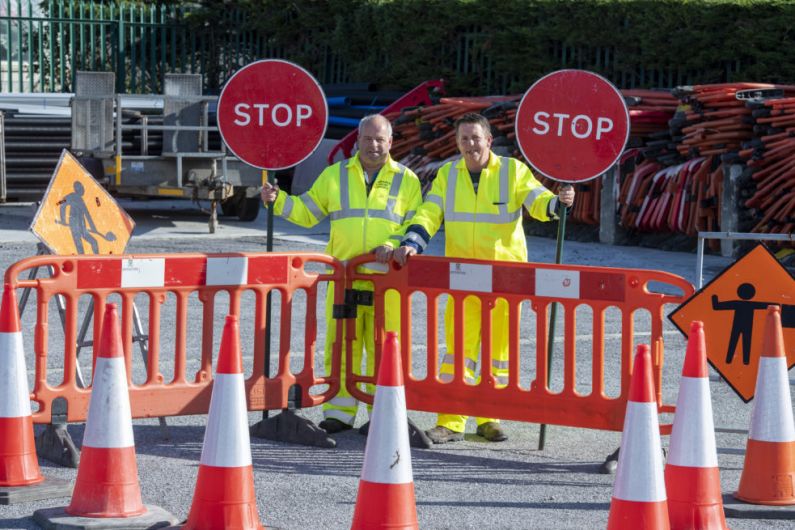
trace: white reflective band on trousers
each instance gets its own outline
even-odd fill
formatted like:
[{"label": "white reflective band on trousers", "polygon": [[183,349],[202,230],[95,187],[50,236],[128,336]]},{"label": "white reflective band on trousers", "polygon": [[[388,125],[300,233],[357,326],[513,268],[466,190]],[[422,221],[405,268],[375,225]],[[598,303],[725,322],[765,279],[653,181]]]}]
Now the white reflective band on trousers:
[{"label": "white reflective band on trousers", "polygon": [[242,467],[252,465],[243,374],[229,374],[221,373],[215,375],[213,386],[209,413],[200,462],[203,465],[221,467]]},{"label": "white reflective band on trousers", "polygon": [[22,336],[21,332],[0,332],[0,417],[6,418],[25,417],[31,415],[31,411],[26,369],[24,360]]},{"label": "white reflective band on trousers", "polygon": [[404,386],[377,386],[362,471],[361,479],[372,483],[395,484],[413,483],[413,478],[409,443]]},{"label": "white reflective band on trousers", "polygon": [[788,376],[787,361],[786,357],[760,357],[755,396],[755,402],[752,412],[751,425],[748,438],[759,441],[774,442],[790,442],[795,441],[795,426],[793,422],[791,399]]},{"label": "white reflective band on trousers", "polygon": [[657,419],[657,405],[653,402],[636,402],[628,401],[614,486],[613,497],[622,500],[640,502],[659,502],[666,501],[666,493],[664,484],[659,426]]},{"label": "white reflective band on trousers", "polygon": [[88,414],[83,442],[84,446],[96,448],[124,448],[134,446],[129,394],[124,357],[98,357],[96,361]]},{"label": "white reflective band on trousers", "polygon": [[670,450],[667,461],[669,464],[686,467],[703,467],[707,468],[718,467],[713,418],[708,378],[702,377],[696,378],[683,376],[680,381],[679,394],[677,399],[676,416],[670,440]]}]

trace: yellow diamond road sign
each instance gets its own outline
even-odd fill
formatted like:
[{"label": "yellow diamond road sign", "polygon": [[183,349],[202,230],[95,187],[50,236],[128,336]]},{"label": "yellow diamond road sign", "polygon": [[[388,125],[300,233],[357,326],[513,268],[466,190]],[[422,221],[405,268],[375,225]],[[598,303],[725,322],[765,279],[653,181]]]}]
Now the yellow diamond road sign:
[{"label": "yellow diamond road sign", "polygon": [[788,369],[795,366],[795,280],[788,271],[762,243],[727,268],[670,314],[669,319],[686,335],[692,321],[699,320],[703,322],[708,361],[744,401],[748,402],[754,397],[759,360],[764,340],[766,310],[769,305],[781,305],[781,320]]},{"label": "yellow diamond road sign", "polygon": [[64,150],[30,229],[47,247],[54,254],[66,255],[85,254],[122,254],[130,238],[135,223],[112,197],[68,151]]}]

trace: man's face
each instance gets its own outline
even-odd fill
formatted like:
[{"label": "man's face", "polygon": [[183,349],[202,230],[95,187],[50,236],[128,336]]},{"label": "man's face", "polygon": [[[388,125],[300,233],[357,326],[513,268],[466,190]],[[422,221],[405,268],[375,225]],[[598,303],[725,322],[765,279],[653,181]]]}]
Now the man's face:
[{"label": "man's face", "polygon": [[484,168],[488,162],[492,138],[490,132],[484,130],[481,124],[464,123],[459,126],[456,136],[457,145],[460,152],[464,158],[467,167],[471,169],[478,168]]},{"label": "man's face", "polygon": [[392,143],[392,139],[389,134],[386,120],[376,119],[368,122],[363,126],[358,138],[359,152],[360,160],[363,166],[372,167],[382,166],[386,162]]}]

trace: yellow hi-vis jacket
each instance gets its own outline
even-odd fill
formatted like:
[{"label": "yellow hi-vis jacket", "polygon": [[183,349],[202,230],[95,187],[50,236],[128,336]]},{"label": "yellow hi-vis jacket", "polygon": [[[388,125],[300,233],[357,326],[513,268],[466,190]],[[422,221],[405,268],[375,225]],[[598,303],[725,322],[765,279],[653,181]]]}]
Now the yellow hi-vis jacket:
[{"label": "yellow hi-vis jacket", "polygon": [[446,243],[445,256],[451,257],[506,261],[527,261],[526,237],[522,225],[522,206],[526,208],[532,217],[544,222],[556,217],[557,197],[537,181],[528,167],[514,158],[500,157],[491,152],[487,166],[481,172],[477,194],[463,158],[447,164],[440,168],[427,196],[408,227],[404,243],[415,247],[420,254],[444,221]]},{"label": "yellow hi-vis jacket", "polygon": [[307,192],[298,196],[292,196],[280,190],[276,200],[274,213],[293,223],[305,227],[312,227],[328,216],[330,220],[330,236],[326,252],[338,260],[345,260],[370,252],[378,246],[385,245],[397,248],[411,219],[422,201],[420,182],[414,172],[389,157],[377,176],[368,195],[363,170],[358,155],[327,167]]}]

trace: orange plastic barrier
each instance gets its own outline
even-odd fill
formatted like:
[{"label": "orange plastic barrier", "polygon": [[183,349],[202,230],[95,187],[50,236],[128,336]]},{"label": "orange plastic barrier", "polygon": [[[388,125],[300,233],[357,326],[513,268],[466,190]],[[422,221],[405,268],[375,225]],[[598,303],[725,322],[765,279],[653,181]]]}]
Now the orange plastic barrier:
[{"label": "orange plastic barrier", "polygon": [[[240,253],[236,254],[189,254],[102,256],[37,256],[18,261],[5,272],[5,282],[13,288],[35,288],[37,307],[35,334],[35,379],[31,399],[40,405],[33,417],[35,423],[51,423],[53,400],[63,397],[67,402],[67,422],[78,422],[86,419],[91,388],[81,388],[76,377],[78,308],[81,295],[93,298],[93,344],[99,344],[100,325],[105,304],[110,295],[121,297],[122,334],[130,391],[132,414],[135,418],[208,413],[212,382],[213,324],[215,320],[215,296],[224,290],[229,296],[229,314],[240,315],[241,295],[248,291],[255,293],[253,369],[245,384],[248,410],[271,410],[288,408],[288,390],[296,384],[299,388],[302,408],[321,404],[335,395],[339,387],[340,353],[338,344],[331,374],[322,377],[315,374],[315,346],[317,331],[317,295],[320,282],[343,281],[345,272],[341,264],[329,256],[320,254]],[[64,328],[63,379],[59,384],[48,384],[49,303],[57,294],[64,297],[66,308]],[[148,357],[145,383],[134,384],[132,378],[133,341],[133,302],[142,294],[149,298]],[[267,294],[278,290],[281,299],[278,362],[278,373],[266,379],[264,375]],[[198,371],[187,373],[187,346],[188,309],[197,297],[201,307],[201,357]],[[164,333],[174,335],[174,378],[166,383],[161,368],[160,336]],[[292,330],[293,293],[302,289],[306,295],[306,324],[303,330]],[[304,334],[303,368],[298,374],[290,371],[290,337],[298,333]],[[176,298],[175,328],[161,330],[161,308],[170,294]],[[21,274],[38,267],[51,267],[51,278],[20,279]],[[318,264],[329,273],[311,273],[305,267],[310,263]],[[342,303],[343,290],[339,288],[335,303]]]},{"label": "orange plastic barrier", "polygon": [[[694,292],[693,286],[683,278],[666,272],[552,264],[498,262],[417,256],[401,269],[393,262],[391,273],[375,275],[358,272],[357,267],[373,259],[362,256],[347,263],[346,281],[365,279],[375,283],[375,329],[383,329],[384,295],[388,289],[401,293],[401,352],[406,373],[405,383],[408,409],[424,411],[465,414],[475,416],[618,431],[622,430],[631,374],[635,311],[646,310],[650,316],[651,336],[636,341],[651,344],[659,412],[673,412],[675,406],[662,404],[663,331],[664,309],[667,304],[680,304]],[[458,346],[454,356],[455,373],[452,382],[440,381],[438,341],[444,342],[439,312],[442,295],[453,295],[455,305],[455,344],[463,344],[462,308],[465,296],[478,296],[483,308],[493,308],[498,298],[507,301],[509,314],[508,386],[499,388],[491,370],[484,370],[479,384],[466,383],[464,376],[465,356]],[[536,316],[548,315],[547,311],[555,301],[563,306],[563,389],[554,392],[547,383],[548,317],[535,319],[535,378],[529,386],[520,384],[521,351],[520,346],[520,304],[529,301]],[[607,396],[605,389],[605,314],[611,307],[621,312],[620,396]],[[593,353],[589,381],[591,392],[583,395],[576,390],[578,381],[576,341],[576,308],[585,305],[592,310]],[[428,338],[424,363],[428,374],[417,378],[412,372],[412,332],[424,325]],[[372,403],[372,397],[361,390],[359,383],[375,383],[374,376],[355,373],[350,358],[346,362],[346,383],[351,394],[358,399]],[[481,317],[482,336],[480,366],[492,367],[491,336],[492,332],[489,311],[483,311]],[[410,296],[418,292],[425,294],[426,323],[412,321]],[[664,294],[650,290],[650,282],[657,283],[678,294]],[[376,334],[376,351],[380,353],[383,336]],[[662,433],[670,434],[671,424],[662,425]],[[350,339],[354,331],[349,322],[347,335]]]}]

